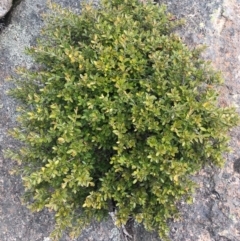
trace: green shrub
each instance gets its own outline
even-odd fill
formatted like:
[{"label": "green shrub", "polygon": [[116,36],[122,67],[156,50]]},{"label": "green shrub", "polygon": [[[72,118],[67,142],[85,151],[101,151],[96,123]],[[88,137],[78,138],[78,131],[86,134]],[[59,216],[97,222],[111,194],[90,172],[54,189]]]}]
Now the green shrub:
[{"label": "green shrub", "polygon": [[46,17],[47,24],[36,47],[30,48],[28,52],[36,62],[32,70],[20,69],[18,76],[15,80],[16,88],[12,90],[13,96],[19,100],[19,127],[12,131],[12,135],[23,143],[21,150],[9,152],[12,158],[19,162],[25,188],[25,197],[33,211],[39,211],[46,207],[55,212],[56,224],[52,237],[59,238],[64,229],[75,234],[94,218],[100,220],[115,210],[118,225],[124,225],[131,218],[144,225],[149,230],[157,230],[162,238],[167,238],[167,220],[177,216],[176,203],[183,198],[186,200],[191,197],[194,185],[189,176],[208,164],[223,165],[224,161],[222,153],[228,150],[228,130],[238,123],[238,117],[233,108],[221,108],[217,101],[218,94],[217,87],[220,83],[220,75],[212,70],[209,64],[200,58],[201,49],[190,50],[173,31],[179,22],[171,21],[171,16],[166,13],[166,9],[149,3],[143,4],[135,0],[103,0],[99,8],[87,4],[83,5],[82,14],[78,15],[55,6],[52,14]]}]

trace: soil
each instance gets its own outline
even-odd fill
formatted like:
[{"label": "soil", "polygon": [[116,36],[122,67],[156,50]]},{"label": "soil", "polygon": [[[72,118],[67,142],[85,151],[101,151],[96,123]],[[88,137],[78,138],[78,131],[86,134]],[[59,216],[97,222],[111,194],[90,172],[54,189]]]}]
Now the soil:
[{"label": "soil", "polygon": [[[10,171],[14,165],[13,161],[3,158],[3,151],[19,144],[11,139],[7,131],[16,125],[16,104],[6,93],[12,84],[6,81],[8,76],[14,74],[15,67],[24,65],[30,67],[33,61],[24,54],[24,48],[34,44],[43,23],[41,14],[47,11],[45,0],[22,0],[20,4],[14,8],[8,25],[0,35],[0,224],[0,241],[50,241],[49,234],[54,224],[53,216],[47,210],[32,214],[26,207],[21,204],[21,197],[23,190],[20,177],[10,175]],[[192,178],[197,182],[199,187],[196,191],[193,204],[180,203],[179,207],[182,217],[180,221],[172,220],[169,224],[171,229],[170,236],[171,241],[240,241],[240,152],[239,148],[240,142],[240,126],[231,131],[231,138],[230,145],[233,151],[226,156],[226,164],[222,170],[212,167],[207,167]],[[203,0],[199,1],[191,0],[160,0],[160,3],[165,3],[176,18],[182,18],[186,19],[186,24],[177,31],[189,47],[193,48],[204,43],[208,47],[204,54],[205,58],[211,60],[215,68],[222,71],[225,82],[221,89],[220,106],[234,105],[240,112],[240,73],[239,69],[240,63],[240,46],[239,42],[240,30],[240,0]],[[124,241],[119,231],[110,219],[100,223],[93,222],[91,226],[83,232],[77,241]],[[133,231],[135,236],[134,241],[160,241],[156,234],[146,232],[142,226],[136,225]],[[79,11],[79,4],[74,0],[58,0],[57,2],[66,7],[70,7],[75,11]],[[67,236],[63,236],[62,241],[70,240]]]}]

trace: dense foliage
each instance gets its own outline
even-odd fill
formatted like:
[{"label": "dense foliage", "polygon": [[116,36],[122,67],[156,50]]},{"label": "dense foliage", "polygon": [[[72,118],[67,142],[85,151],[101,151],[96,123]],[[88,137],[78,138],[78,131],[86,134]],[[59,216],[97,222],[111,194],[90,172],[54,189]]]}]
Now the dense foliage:
[{"label": "dense foliage", "polygon": [[233,109],[219,107],[217,100],[218,95],[217,87],[220,83],[219,73],[213,72],[208,62],[203,61],[200,57],[201,49],[190,50],[172,31],[179,22],[174,21],[163,6],[154,5],[150,3],[141,3],[137,0],[103,0],[98,8],[84,3],[80,16],[54,5],[52,14],[46,17],[47,24],[36,47],[30,48],[28,52],[36,62],[32,69],[19,69],[19,76],[15,80],[16,88],[12,90],[13,96],[19,100],[19,127],[12,131],[12,135],[23,143],[20,150],[11,152],[11,157],[19,162],[26,191],[25,196],[32,210],[39,211],[46,207],[55,211],[56,228],[52,235],[56,238],[61,237],[61,232],[66,229],[74,234],[89,223],[94,218],[101,219],[115,210],[118,225],[126,224],[130,217],[143,224],[149,230],[157,230],[163,238],[167,238],[167,220],[177,214],[176,204],[181,198],[190,198],[194,185],[188,178],[206,164],[222,165],[224,161],[222,155],[227,149],[227,135],[229,128],[237,124],[238,118]]}]

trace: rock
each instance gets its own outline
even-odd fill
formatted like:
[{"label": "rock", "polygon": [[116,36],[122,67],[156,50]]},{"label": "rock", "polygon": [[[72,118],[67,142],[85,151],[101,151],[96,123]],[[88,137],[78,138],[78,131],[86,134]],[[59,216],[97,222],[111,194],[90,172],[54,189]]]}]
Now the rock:
[{"label": "rock", "polygon": [[4,17],[8,12],[11,8],[12,6],[12,0],[1,0],[0,3],[0,19]]},{"label": "rock", "polygon": [[[25,241],[34,240],[38,241],[49,240],[48,236],[53,226],[53,219],[51,214],[46,211],[39,213],[32,214],[21,204],[20,199],[23,189],[19,178],[9,175],[8,171],[12,169],[13,163],[3,158],[2,150],[17,144],[7,136],[8,129],[15,125],[15,102],[5,93],[11,84],[5,80],[9,75],[14,73],[14,68],[22,65],[33,66],[32,60],[24,54],[24,48],[34,44],[43,23],[40,15],[47,11],[46,0],[23,0],[12,13],[12,19],[10,23],[0,36],[0,149],[0,240],[20,240]],[[240,148],[240,126],[231,132],[231,141],[230,145],[233,151],[226,156],[226,166],[221,169],[207,167],[198,173],[193,179],[197,182],[199,187],[196,191],[193,204],[180,203],[179,207],[182,217],[179,221],[170,222],[170,241],[240,241],[240,235]],[[240,34],[240,0],[204,0],[200,1],[190,0],[158,0],[167,5],[169,10],[178,18],[185,17],[186,25],[177,31],[189,46],[194,47],[200,44],[206,44],[208,47],[204,55],[205,58],[212,60],[215,67],[223,72],[225,83],[221,89],[220,103],[223,107],[229,104],[234,104],[240,112],[240,50],[239,46]],[[110,219],[105,222],[92,224],[89,228],[85,230],[79,238],[75,240],[82,241],[92,240],[97,241],[121,241],[120,232],[114,226]],[[135,228],[135,241],[160,241],[156,234],[147,232],[138,224]],[[76,0],[55,0],[64,7],[70,7],[75,11],[79,11],[79,5]],[[65,236],[60,241],[68,241],[69,237]]]}]

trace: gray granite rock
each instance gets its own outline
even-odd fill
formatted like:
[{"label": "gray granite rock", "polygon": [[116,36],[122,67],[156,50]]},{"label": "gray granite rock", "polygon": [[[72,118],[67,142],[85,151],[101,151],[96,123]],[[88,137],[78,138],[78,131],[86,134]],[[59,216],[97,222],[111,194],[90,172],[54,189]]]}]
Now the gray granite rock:
[{"label": "gray granite rock", "polygon": [[0,19],[4,17],[8,12],[10,9],[12,5],[12,0],[1,0],[0,3]]}]

